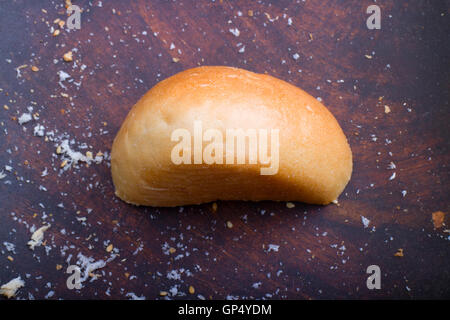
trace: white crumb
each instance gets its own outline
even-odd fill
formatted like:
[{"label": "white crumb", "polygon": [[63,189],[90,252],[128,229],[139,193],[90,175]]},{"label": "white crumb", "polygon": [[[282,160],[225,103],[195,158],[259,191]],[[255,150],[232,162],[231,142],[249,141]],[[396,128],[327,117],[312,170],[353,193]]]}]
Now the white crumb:
[{"label": "white crumb", "polygon": [[32,118],[31,114],[27,113],[23,113],[18,119],[18,122],[21,126],[22,125],[32,120]]},{"label": "white crumb", "polygon": [[361,219],[365,229],[366,228],[369,226],[370,222],[370,220],[363,216],[361,216]]},{"label": "white crumb", "polygon": [[34,135],[37,136],[41,137],[45,135],[44,134],[45,127],[39,124],[37,124],[34,128]]},{"label": "white crumb", "polygon": [[236,28],[231,28],[233,29],[229,29],[229,32],[233,34],[234,36],[238,37],[240,35],[240,31]]},{"label": "white crumb", "polygon": [[67,88],[61,83],[63,82],[72,76],[69,75],[69,74],[61,70],[57,72],[58,76],[59,76],[59,80],[58,82],[61,87],[65,89]]},{"label": "white crumb", "polygon": [[125,296],[130,298],[130,300],[146,300],[146,297],[144,296],[139,296],[141,297],[137,296],[134,292],[130,292],[125,295]]}]

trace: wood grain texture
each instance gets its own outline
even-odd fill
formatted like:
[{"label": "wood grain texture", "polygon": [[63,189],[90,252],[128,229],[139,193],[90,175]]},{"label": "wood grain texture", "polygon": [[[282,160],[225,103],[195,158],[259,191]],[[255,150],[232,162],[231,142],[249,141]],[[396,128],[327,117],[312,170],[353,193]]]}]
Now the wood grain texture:
[{"label": "wood grain texture", "polygon": [[[285,299],[406,298],[450,298],[450,258],[448,224],[435,230],[431,214],[438,210],[449,213],[449,43],[449,3],[445,1],[385,1],[381,4],[382,30],[368,30],[365,24],[367,7],[372,1],[118,1],[73,1],[83,9],[81,29],[52,36],[50,29],[55,18],[66,18],[63,0],[48,2],[18,0],[0,2],[0,168],[7,176],[0,180],[0,284],[20,275],[26,284],[18,293],[17,298],[84,299],[127,299],[130,292],[151,299],[223,299],[228,297]],[[73,150],[109,153],[113,139],[127,113],[140,96],[161,80],[178,72],[199,65],[227,65],[270,74],[300,87],[321,100],[337,118],[348,138],[354,157],[354,175],[337,205],[314,206],[297,203],[289,210],[284,203],[218,202],[217,212],[209,204],[179,208],[144,208],[127,205],[114,196],[108,160],[87,166],[82,162],[64,171],[59,167],[64,158],[54,152],[63,139],[73,140]],[[81,290],[69,290],[66,285],[68,265],[76,262],[78,253],[96,260],[116,258],[94,273],[100,275],[99,279],[84,282]],[[382,289],[373,291],[366,289],[366,267],[379,264],[382,272]],[[32,251],[27,247],[32,227],[36,228],[51,223],[45,234],[45,244]],[[19,126],[17,119],[31,105],[40,118]],[[45,127],[45,137],[32,135],[37,123]],[[63,62],[62,55],[73,50],[74,62]],[[58,85],[60,69],[72,77]],[[371,221],[366,229],[362,223],[362,215]],[[15,244],[15,249],[9,252],[4,242]],[[238,38],[229,31],[232,27],[240,30]],[[403,249],[404,257],[393,256],[399,248]],[[269,244],[279,245],[278,251],[269,250]],[[195,294],[188,293],[189,285],[195,288]],[[115,250],[107,252],[108,244],[113,244]],[[396,169],[387,169],[392,161]],[[392,111],[385,114],[385,104]],[[41,176],[46,167],[49,175]],[[164,298],[160,291],[170,292]]]}]

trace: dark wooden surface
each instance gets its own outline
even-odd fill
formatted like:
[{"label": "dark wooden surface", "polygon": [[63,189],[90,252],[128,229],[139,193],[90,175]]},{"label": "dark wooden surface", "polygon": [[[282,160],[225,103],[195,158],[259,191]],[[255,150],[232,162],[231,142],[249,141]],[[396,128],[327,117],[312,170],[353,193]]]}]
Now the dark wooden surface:
[{"label": "dark wooden surface", "polygon": [[[180,298],[196,299],[251,298],[295,299],[350,298],[450,298],[450,258],[448,225],[435,229],[431,217],[434,211],[449,212],[449,13],[449,1],[384,1],[380,3],[382,18],[381,30],[367,30],[365,10],[371,1],[119,1],[73,1],[83,9],[81,31],[63,31],[56,38],[49,32],[55,18],[65,19],[63,1],[0,1],[0,168],[7,176],[0,181],[0,284],[20,275],[26,284],[18,293],[17,299],[43,298],[53,291],[52,299],[128,299],[131,292],[149,299]],[[339,121],[349,140],[354,156],[354,175],[337,205],[314,206],[297,203],[289,210],[284,203],[218,202],[217,212],[209,204],[179,208],[137,208],[121,202],[114,196],[108,160],[87,167],[83,162],[66,171],[59,169],[63,158],[54,153],[63,136],[74,139],[73,150],[109,152],[113,139],[127,113],[138,98],[159,81],[180,71],[200,65],[227,65],[270,74],[299,86],[322,100]],[[82,290],[69,290],[66,286],[68,259],[74,264],[79,253],[97,260],[117,257],[95,273],[101,276],[97,280],[84,282]],[[366,267],[379,264],[382,272],[381,290],[368,290],[366,286]],[[32,251],[26,245],[32,233],[29,229],[52,223],[45,235],[45,244]],[[40,118],[20,126],[16,119],[28,109],[30,105]],[[48,140],[32,134],[37,123],[56,134]],[[70,73],[73,82],[65,81],[66,90],[58,84],[58,70]],[[74,62],[62,62],[62,54],[74,48]],[[178,294],[160,297],[160,292],[175,288]],[[7,251],[4,241],[15,244],[14,252]],[[228,31],[237,27],[241,34],[237,37]],[[362,222],[362,215],[371,221],[366,229]],[[19,78],[15,69],[27,64]],[[279,251],[268,250],[269,244],[279,245]],[[179,279],[170,279],[171,270],[180,275]],[[168,253],[165,245],[176,248],[176,253]],[[393,256],[401,247],[404,257]],[[106,252],[109,243],[118,251]],[[189,285],[195,288],[195,294],[188,293]],[[397,167],[393,170],[387,168],[392,161]],[[12,166],[12,173],[5,170],[4,165]],[[39,72],[33,72],[30,66],[38,66]],[[227,228],[226,221],[232,221],[233,228]],[[46,167],[49,175],[40,176]],[[385,104],[392,112],[385,113]]]}]

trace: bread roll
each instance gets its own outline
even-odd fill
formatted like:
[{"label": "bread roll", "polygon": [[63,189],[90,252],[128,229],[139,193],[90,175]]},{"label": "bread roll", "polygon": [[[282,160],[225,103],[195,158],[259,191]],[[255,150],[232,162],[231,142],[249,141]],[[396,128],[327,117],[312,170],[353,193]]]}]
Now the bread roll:
[{"label": "bread roll", "polygon": [[[219,200],[252,200],[299,201],[314,204],[327,204],[337,199],[350,179],[352,168],[352,153],[342,130],[333,115],[316,99],[297,87],[269,75],[259,74],[236,68],[217,66],[192,68],[179,73],[157,84],[142,97],[128,114],[113,143],[111,159],[112,176],[117,196],[126,202],[137,205],[158,206],[175,206],[197,204]],[[247,134],[240,142],[236,135]]]}]

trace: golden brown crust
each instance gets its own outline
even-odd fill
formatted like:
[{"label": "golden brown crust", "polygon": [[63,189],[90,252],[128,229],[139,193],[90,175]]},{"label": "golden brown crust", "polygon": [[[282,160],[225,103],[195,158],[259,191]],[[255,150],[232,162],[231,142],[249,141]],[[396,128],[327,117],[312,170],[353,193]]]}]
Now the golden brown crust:
[{"label": "golden brown crust", "polygon": [[[352,169],[352,154],[345,136],[335,118],[319,101],[300,89],[286,82],[267,75],[256,74],[242,69],[218,66],[189,69],[162,81],[146,93],[130,111],[114,141],[112,151],[112,174],[117,196],[127,202],[139,205],[160,206],[173,206],[203,203],[218,200],[266,200],[299,201],[316,204],[327,204],[336,199],[349,181]],[[177,128],[185,128],[193,132],[193,122],[200,119],[204,129],[213,128],[223,131],[228,128],[257,129],[279,129],[279,169],[276,175],[260,175],[260,165],[241,164],[227,165],[186,164],[176,165],[171,161],[171,150],[177,142],[171,141],[171,133]]]}]

